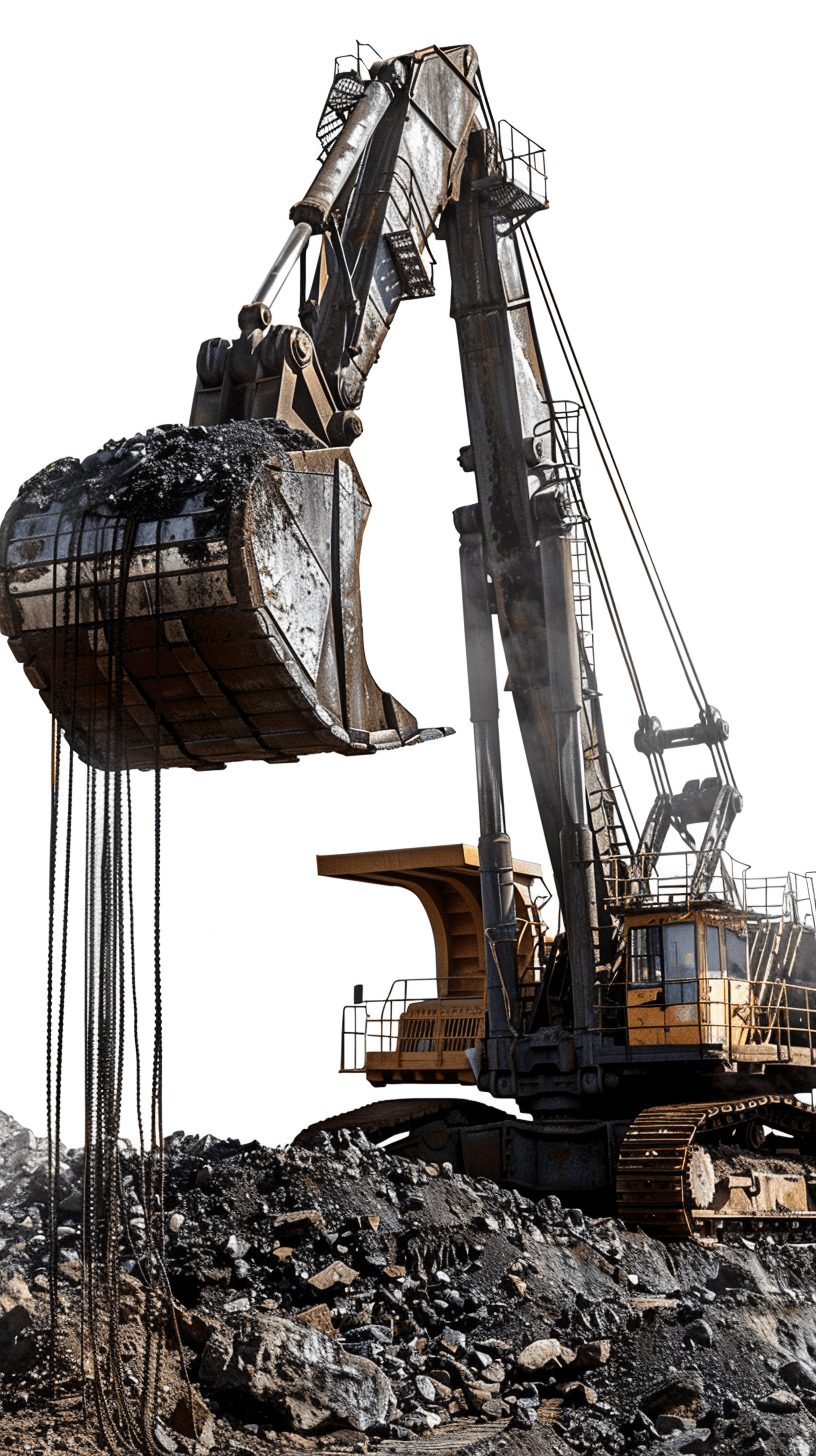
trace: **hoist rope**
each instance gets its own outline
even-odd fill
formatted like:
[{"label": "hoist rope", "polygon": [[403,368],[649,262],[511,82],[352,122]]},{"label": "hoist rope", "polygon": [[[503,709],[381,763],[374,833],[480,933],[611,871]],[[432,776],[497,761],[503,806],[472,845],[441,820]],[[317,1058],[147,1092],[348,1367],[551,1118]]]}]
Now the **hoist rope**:
[{"label": "hoist rope", "polygon": [[[571,458],[571,452],[564,430],[556,426],[562,452],[573,467],[569,472],[569,485],[579,512],[580,524],[613,631],[637,702],[639,714],[646,718],[650,717],[645,694],[637,667],[593,525],[583,497],[580,475]],[[649,754],[648,763],[656,794],[672,794],[671,786],[667,769],[662,755]],[[548,305],[548,311],[554,328],[555,323]],[[545,304],[548,300],[541,289]],[[531,259],[535,276],[535,262]]]},{"label": "hoist rope", "polygon": [[682,670],[698,708],[703,712],[708,705],[708,700],[649,546],[585,378],[536,244],[528,225],[523,224],[520,233],[557,340],[584,411],[603,466],[663,619]]},{"label": "hoist rope", "polygon": [[[702,721],[706,719],[710,704],[649,546],[582,369],[528,223],[524,223],[519,229],[531,267],[555,335],[583,409],[602,464],[669,635],[672,645]],[[576,474],[571,482],[582,511],[582,522],[587,543],[613,630],[634,690],[641,716],[649,716],[632,654],[594,530],[583,502],[580,481]],[[724,741],[716,739],[707,745],[720,781],[735,787],[733,771]],[[647,756],[657,793],[668,795],[672,792],[663,754],[650,752]],[[684,839],[688,833],[673,820]]]}]

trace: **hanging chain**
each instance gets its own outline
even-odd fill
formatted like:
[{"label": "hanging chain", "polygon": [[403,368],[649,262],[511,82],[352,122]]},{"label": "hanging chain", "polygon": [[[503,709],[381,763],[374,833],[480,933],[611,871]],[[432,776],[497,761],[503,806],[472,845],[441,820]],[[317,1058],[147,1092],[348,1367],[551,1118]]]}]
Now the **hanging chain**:
[{"label": "hanging chain", "polygon": [[[61,800],[64,771],[61,722],[69,724],[68,742],[74,742],[82,633],[87,633],[98,676],[93,689],[91,742],[100,740],[94,721],[104,715],[102,763],[88,766],[85,793],[84,1011],[85,1155],[83,1179],[80,1381],[85,1421],[89,1416],[89,1393],[104,1442],[113,1453],[155,1452],[166,1313],[173,1303],[163,1262],[164,1212],[162,1091],[161,886],[161,793],[159,695],[161,628],[159,605],[160,523],[156,540],[156,762],[154,780],[153,998],[154,1026],[149,1116],[151,1145],[146,1149],[137,986],[133,865],[134,820],[130,777],[124,758],[124,664],[127,581],[136,523],[97,517],[92,552],[82,563],[86,515],[71,546],[75,570],[66,567],[62,632],[58,633],[55,544],[53,627],[53,686],[59,705],[52,720],[47,979],[48,1227],[51,1330],[49,1370],[52,1395],[56,1395],[62,1367],[59,1342],[58,1247],[61,1101],[69,947],[74,774],[74,749],[68,752],[64,809]],[[132,1233],[120,1148],[128,1001],[132,1012],[138,1151],[133,1182],[144,1210],[144,1239]],[[119,1324],[123,1258],[134,1257],[144,1290],[144,1354],[141,1384],[133,1390]],[[57,676],[59,637],[62,649],[61,676]]]}]

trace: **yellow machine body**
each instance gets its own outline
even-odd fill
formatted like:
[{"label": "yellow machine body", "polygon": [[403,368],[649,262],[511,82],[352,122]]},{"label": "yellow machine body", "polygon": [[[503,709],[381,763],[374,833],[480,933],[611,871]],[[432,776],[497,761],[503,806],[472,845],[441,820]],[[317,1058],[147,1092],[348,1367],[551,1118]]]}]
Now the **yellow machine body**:
[{"label": "yellow machine body", "polygon": [[770,980],[757,964],[755,930],[745,916],[731,910],[717,911],[708,906],[703,910],[663,910],[627,916],[624,922],[626,950],[626,1024],[628,1044],[633,1047],[697,1045],[723,1048],[729,1061],[804,1060],[806,1047],[809,1058],[813,1031],[810,988]]},{"label": "yellow machine body", "polygon": [[[452,845],[317,857],[319,875],[401,887],[415,894],[425,909],[434,937],[436,972],[434,979],[394,982],[384,1000],[359,1002],[345,1008],[341,1070],[363,1072],[374,1086],[406,1082],[476,1083],[468,1054],[485,1036],[486,956],[477,848],[469,845]],[[522,1000],[532,1001],[549,944],[541,912],[545,893],[539,864],[513,860],[518,938],[519,982]]]}]

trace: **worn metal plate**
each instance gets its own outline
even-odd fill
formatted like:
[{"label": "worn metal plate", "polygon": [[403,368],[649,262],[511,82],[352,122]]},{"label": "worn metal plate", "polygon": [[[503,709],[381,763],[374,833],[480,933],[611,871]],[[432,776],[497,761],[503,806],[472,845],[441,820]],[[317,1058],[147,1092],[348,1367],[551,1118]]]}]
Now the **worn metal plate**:
[{"label": "worn metal plate", "polygon": [[0,624],[14,652],[82,758],[100,768],[215,767],[246,759],[291,763],[300,755],[330,751],[351,754],[427,740],[451,730],[419,728],[415,718],[377,686],[366,665],[359,580],[360,542],[371,505],[346,448],[308,448],[311,439],[278,421],[235,421],[208,429],[167,426],[83,461],[61,460],[28,482],[6,515],[0,535]]}]

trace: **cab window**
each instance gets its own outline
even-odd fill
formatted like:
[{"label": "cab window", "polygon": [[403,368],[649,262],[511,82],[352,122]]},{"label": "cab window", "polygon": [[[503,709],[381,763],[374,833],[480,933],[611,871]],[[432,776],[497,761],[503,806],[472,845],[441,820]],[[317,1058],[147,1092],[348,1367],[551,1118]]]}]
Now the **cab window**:
[{"label": "cab window", "polygon": [[663,964],[661,927],[657,925],[632,928],[629,933],[629,943],[630,983],[634,985],[652,985],[663,982]]},{"label": "cab window", "polygon": [[666,1004],[692,1003],[698,1001],[696,969],[696,932],[694,923],[675,923],[663,924],[663,940],[665,995]]},{"label": "cab window", "polygon": [[726,973],[730,978],[747,979],[748,971],[748,947],[746,934],[726,928],[725,935],[726,963]]},{"label": "cab window", "polygon": [[705,929],[706,943],[706,964],[708,977],[720,977],[722,973],[721,960],[719,926],[706,925]]},{"label": "cab window", "polygon": [[632,928],[629,933],[629,983],[636,986],[663,986],[665,1004],[688,1004],[697,1002],[696,931],[694,923],[669,922],[659,925]]}]

